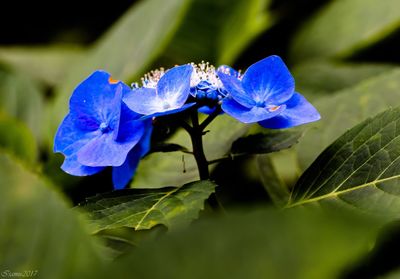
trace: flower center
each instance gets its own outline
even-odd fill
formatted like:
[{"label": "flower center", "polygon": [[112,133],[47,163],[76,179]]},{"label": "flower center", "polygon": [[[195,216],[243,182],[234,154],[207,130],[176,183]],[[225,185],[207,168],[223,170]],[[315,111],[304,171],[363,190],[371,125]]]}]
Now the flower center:
[{"label": "flower center", "polygon": [[216,71],[215,67],[207,62],[202,61],[202,62],[198,64],[192,63],[191,64],[193,68],[193,72],[191,77],[191,81],[190,83],[191,87],[195,87],[200,86],[200,89],[204,89],[205,86],[209,88],[211,87],[215,88],[219,88],[222,87],[222,83],[218,77],[216,73]]},{"label": "flower center", "polygon": [[259,101],[256,101],[256,106],[259,107],[265,107],[265,101],[261,100],[257,100]]},{"label": "flower center", "polygon": [[108,133],[111,129],[109,126],[109,124],[105,122],[102,122],[99,127],[100,131],[103,133]]},{"label": "flower center", "polygon": [[166,109],[164,110],[169,109],[171,108],[171,105],[168,103],[164,103],[163,105],[163,109]]}]

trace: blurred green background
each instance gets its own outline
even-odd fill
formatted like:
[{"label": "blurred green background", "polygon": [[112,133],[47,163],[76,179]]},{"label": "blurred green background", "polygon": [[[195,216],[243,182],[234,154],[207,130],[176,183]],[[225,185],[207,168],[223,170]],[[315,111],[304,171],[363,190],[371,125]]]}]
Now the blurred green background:
[{"label": "blurred green background", "polygon": [[[107,170],[95,176],[82,178],[69,176],[60,170],[63,157],[52,152],[53,138],[56,130],[68,110],[68,99],[75,86],[95,69],[103,69],[129,84],[151,69],[204,60],[216,65],[227,64],[243,70],[258,60],[273,54],[280,55],[289,66],[296,81],[296,90],[306,96],[321,111],[322,121],[298,129],[303,135],[298,146],[277,154],[261,155],[219,164],[213,168],[212,178],[218,183],[217,193],[226,208],[250,208],[270,204],[289,192],[298,178],[316,157],[340,135],[361,121],[390,107],[400,105],[400,0],[153,0],[100,2],[71,0],[55,2],[31,1],[24,3],[10,1],[2,2],[0,48],[0,194],[4,200],[0,205],[0,271],[8,269],[39,269],[42,278],[76,278],[110,276],[118,270],[125,274],[131,272],[129,263],[136,261],[139,278],[162,276],[148,266],[152,264],[166,269],[165,278],[188,278],[191,271],[194,278],[204,278],[198,268],[228,257],[212,268],[215,277],[284,278],[352,278],[370,278],[394,272],[391,278],[396,278],[397,260],[381,260],[387,246],[398,247],[399,239],[396,226],[389,242],[370,254],[376,221],[367,224],[333,218],[321,227],[321,216],[290,215],[282,217],[270,208],[263,213],[235,213],[230,220],[210,220],[208,225],[198,225],[199,231],[213,235],[215,242],[208,242],[204,235],[190,228],[185,236],[179,235],[163,241],[159,258],[152,258],[148,251],[157,250],[150,242],[148,249],[131,257],[128,263],[116,263],[105,272],[99,267],[103,262],[98,242],[88,237],[85,223],[68,209],[92,195],[112,190],[111,173]],[[131,188],[156,188],[162,186],[181,185],[197,178],[192,159],[185,157],[187,172],[183,175],[181,153],[174,152],[167,154],[153,154],[144,159]],[[214,132],[205,137],[208,158],[224,156],[234,138],[259,131],[257,127],[247,129],[228,118],[222,117],[209,128]],[[187,139],[171,124],[155,133],[154,140],[165,140],[187,145]],[[181,247],[178,254],[173,252],[177,238],[204,248],[205,254],[192,252],[189,243]],[[232,269],[244,258],[250,258],[238,274]],[[170,269],[183,263],[185,267],[177,274]],[[298,243],[287,242],[292,237],[298,236]],[[283,237],[279,231],[294,231]],[[255,235],[250,235],[245,228],[254,229]],[[266,246],[266,250],[256,248],[259,243]],[[207,260],[207,248],[214,256]],[[243,240],[244,245],[229,249]],[[331,253],[332,257],[319,257]],[[185,262],[193,256],[193,262]]]}]

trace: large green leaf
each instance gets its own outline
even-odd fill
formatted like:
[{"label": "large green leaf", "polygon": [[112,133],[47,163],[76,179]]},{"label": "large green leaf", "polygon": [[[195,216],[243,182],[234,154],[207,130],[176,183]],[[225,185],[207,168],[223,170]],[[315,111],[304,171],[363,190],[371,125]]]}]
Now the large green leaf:
[{"label": "large green leaf", "polygon": [[42,96],[41,88],[34,82],[27,77],[14,71],[11,71],[0,67],[0,114],[1,112],[14,117],[25,123],[29,127],[36,138],[40,141],[42,137],[42,133],[44,117],[43,115],[44,105],[43,94]]},{"label": "large green leaf", "polygon": [[0,149],[4,149],[8,151],[17,157],[31,164],[35,162],[37,158],[37,148],[36,141],[34,137],[28,128],[22,123],[12,118],[10,118],[0,113]]},{"label": "large green leaf", "polygon": [[85,278],[102,263],[97,249],[98,245],[87,233],[83,223],[68,207],[60,195],[56,193],[46,181],[38,176],[27,171],[8,156],[0,153],[0,195],[2,199],[0,206],[0,271],[23,272],[28,270],[37,271],[36,277],[41,278]]},{"label": "large green leaf", "polygon": [[165,235],[165,237],[141,246],[132,253],[109,267],[104,268],[103,278],[115,277],[160,278],[166,279],[193,278],[264,278],[285,279],[289,278],[306,279],[322,279],[339,278],[351,265],[365,253],[376,232],[376,227],[373,222],[363,221],[353,217],[298,210],[292,211],[277,211],[269,209],[252,212],[232,213],[228,216],[198,222],[187,229]]},{"label": "large green leaf", "polygon": [[[370,116],[378,113],[393,105],[400,105],[400,70],[394,69],[395,70],[384,71],[378,76],[367,79],[352,87],[324,96],[311,94],[313,97],[320,97],[311,103],[318,109],[322,117],[319,121],[307,125],[304,136],[294,148],[277,153],[271,154],[270,158],[278,175],[285,184],[290,188],[294,185],[305,169],[316,159],[318,155],[340,135],[352,127]],[[253,126],[251,130],[258,132],[259,128]]]},{"label": "large green leaf", "polygon": [[305,24],[295,38],[291,48],[291,53],[293,58],[298,61],[316,57],[347,56],[352,54],[356,51],[367,47],[381,40],[400,28],[400,2],[397,0],[388,0],[384,1],[376,0],[337,0],[329,3]]},{"label": "large green leaf", "polygon": [[387,72],[394,68],[394,65],[382,64],[348,63],[336,63],[324,61],[316,61],[312,62],[308,62],[297,65],[294,67],[292,72],[296,82],[296,90],[312,100],[330,93],[347,88],[355,85],[366,79],[374,77]]},{"label": "large green leaf", "polygon": [[51,85],[57,85],[62,81],[66,73],[68,73],[70,66],[75,63],[78,59],[82,58],[83,50],[74,46],[64,46],[62,45],[58,46],[53,46],[28,47],[24,46],[0,47],[0,61],[11,66],[20,72],[30,76],[33,78]]},{"label": "large green leaf", "polygon": [[[149,155],[140,162],[138,170],[131,185],[134,188],[159,188],[168,185],[181,185],[198,179],[198,174],[196,162],[191,154],[186,154],[179,152],[172,152],[168,153],[154,153]],[[203,143],[206,156],[209,161],[221,158],[229,153],[232,143],[239,137],[245,134],[249,127],[226,115],[219,115],[207,128],[208,132],[203,136]],[[191,143],[189,135],[181,128],[172,138],[168,140],[171,143],[175,143],[185,147],[191,151]]]},{"label": "large green leaf", "polygon": [[400,105],[400,70],[386,72],[379,76],[362,82],[357,86],[343,90],[331,96],[327,96],[319,99],[313,103],[319,111],[322,117],[321,120],[311,125],[312,129],[309,129],[303,138],[295,148],[298,154],[298,159],[301,169],[306,169],[316,157],[341,134],[350,128],[369,117],[378,113],[384,110],[390,106],[395,106]]},{"label": "large green leaf", "polygon": [[50,141],[61,121],[67,112],[68,106],[68,100],[73,90],[79,82],[86,78],[89,74],[98,69],[103,69],[111,73],[116,79],[127,80],[138,77],[146,68],[160,53],[164,48],[177,28],[185,12],[190,0],[148,0],[138,2],[124,14],[122,18],[113,25],[85,55],[81,60],[72,67],[63,83],[59,86],[57,98],[53,108],[51,112],[49,132],[48,136]]},{"label": "large green leaf", "polygon": [[228,64],[232,63],[244,48],[258,35],[270,26],[270,18],[268,10],[269,0],[240,0],[236,1],[222,0],[194,0],[181,26],[166,50],[161,59],[165,66],[193,62],[208,61],[212,63],[223,63]]},{"label": "large green leaf", "polygon": [[172,230],[187,225],[192,221],[198,217],[199,211],[204,208],[204,201],[214,192],[215,184],[209,181],[198,181],[178,187],[170,187],[153,190],[128,189],[95,196],[86,200],[80,207],[88,212],[88,218],[90,221],[92,233],[96,233],[102,230],[109,229],[114,229],[124,227],[130,227],[136,230],[141,230],[150,229],[157,225],[164,225]]},{"label": "large green leaf", "polygon": [[400,208],[400,108],[388,110],[371,119],[366,120],[347,132],[326,149],[306,171],[298,181],[291,196],[290,206],[313,204],[343,207],[383,216],[381,218],[399,218]]}]

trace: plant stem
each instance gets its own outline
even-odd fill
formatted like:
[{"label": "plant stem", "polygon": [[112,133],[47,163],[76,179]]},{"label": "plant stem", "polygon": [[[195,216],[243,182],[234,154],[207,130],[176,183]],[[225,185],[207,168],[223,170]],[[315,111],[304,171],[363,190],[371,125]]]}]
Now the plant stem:
[{"label": "plant stem", "polygon": [[202,180],[206,180],[210,178],[208,166],[208,162],[205,156],[203,147],[202,136],[203,136],[202,131],[200,128],[197,111],[194,110],[192,113],[192,123],[193,127],[190,133],[189,133],[191,138],[193,150],[193,154],[195,158],[197,165],[199,173],[200,179]]},{"label": "plant stem", "polygon": [[[205,156],[202,139],[203,135],[203,127],[199,123],[198,115],[197,110],[193,110],[191,115],[193,128],[187,130],[191,138],[193,150],[193,154],[195,158],[198,167],[199,175],[201,180],[206,180],[210,179],[210,175],[208,166],[209,164]],[[209,198],[208,201],[211,207],[215,210],[219,210],[222,208],[217,198],[215,193],[212,193]],[[211,120],[207,123],[211,122],[212,118]]]},{"label": "plant stem", "polygon": [[203,131],[204,131],[205,128],[219,115],[221,111],[221,107],[218,106],[204,121],[200,124],[200,130]]}]

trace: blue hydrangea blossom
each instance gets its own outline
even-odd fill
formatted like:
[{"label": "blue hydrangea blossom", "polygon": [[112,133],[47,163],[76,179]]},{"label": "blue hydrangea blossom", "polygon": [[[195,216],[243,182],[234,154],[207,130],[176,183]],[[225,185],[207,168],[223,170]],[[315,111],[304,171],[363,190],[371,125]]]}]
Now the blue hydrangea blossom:
[{"label": "blue hydrangea blossom", "polygon": [[121,82],[113,80],[108,73],[101,71],[96,71],[80,84],[74,91],[70,100],[70,111],[61,124],[56,134],[54,145],[54,151],[64,154],[65,160],[61,168],[66,172],[73,175],[82,176],[95,174],[108,166],[114,167],[118,177],[114,175],[113,179],[115,188],[123,188],[132,176],[135,169],[133,161],[138,161],[148,149],[149,143],[149,133],[151,133],[151,125],[150,120],[146,121],[139,120],[140,115],[128,109],[122,102],[122,97],[129,92],[130,88]]},{"label": "blue hydrangea blossom", "polygon": [[[226,97],[227,93],[224,87],[217,74],[217,71],[214,66],[209,64],[208,62],[202,62],[198,64],[191,63],[194,69],[191,79],[191,95],[195,98],[197,102],[203,105],[199,108],[199,112],[207,114],[210,114],[215,111],[215,110],[220,103],[222,99]],[[222,71],[227,74],[237,77],[239,77],[239,73],[233,69],[227,66],[219,66],[218,71]]]},{"label": "blue hydrangea blossom", "polygon": [[218,75],[230,96],[222,100],[222,107],[223,111],[240,121],[246,123],[253,123],[258,122],[262,127],[276,129],[287,128],[319,120],[320,116],[317,110],[300,94],[294,91],[295,87],[295,83],[293,78],[288,69],[279,56],[270,56],[250,66],[242,77],[236,77],[219,70]]},{"label": "blue hydrangea blossom", "polygon": [[157,116],[161,116],[176,113],[187,109],[196,103],[191,103],[185,104],[190,94],[190,80],[193,69],[192,65],[181,65],[173,68],[164,73],[157,75],[149,75],[150,79],[143,82],[143,87],[135,88],[128,94],[123,97],[123,101],[131,110],[144,115],[148,118]]}]

